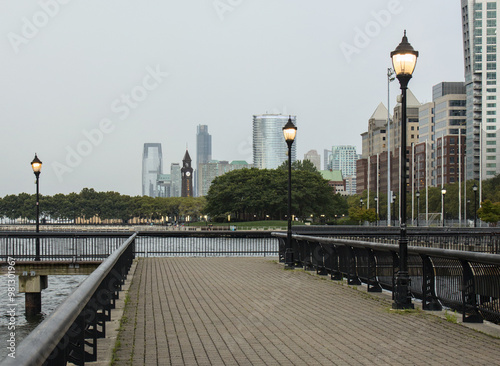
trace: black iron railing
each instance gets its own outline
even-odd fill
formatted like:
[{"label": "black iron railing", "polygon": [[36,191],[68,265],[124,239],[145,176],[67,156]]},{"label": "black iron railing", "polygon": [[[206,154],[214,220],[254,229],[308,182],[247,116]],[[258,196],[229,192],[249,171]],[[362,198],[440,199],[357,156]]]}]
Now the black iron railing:
[{"label": "black iron railing", "polygon": [[[482,321],[484,319],[500,324],[500,255],[456,250],[410,246],[408,250],[409,256],[409,273],[411,280],[411,291],[414,296],[422,300],[424,310],[440,310],[443,305],[462,312],[464,322]],[[369,291],[393,290],[395,277],[399,268],[398,245],[363,241],[339,239],[295,234],[293,238],[294,261],[297,266],[314,269],[321,274],[330,274],[332,279],[347,278],[348,283],[352,285],[366,283]],[[284,258],[286,233],[273,233],[280,241],[280,261]]]},{"label": "black iron railing", "polygon": [[[136,255],[142,257],[167,256],[276,256],[278,252],[278,240],[271,236],[271,232],[266,231],[146,231],[138,233],[136,241]],[[0,260],[5,261],[10,257],[18,261],[34,261],[36,257],[36,247],[38,238],[40,258],[41,261],[102,261],[114,252],[130,234],[121,232],[113,233],[56,233],[52,232],[39,234],[32,232],[1,232],[0,237]]]},{"label": "black iron railing", "polygon": [[21,342],[17,348],[15,358],[8,357],[3,361],[2,366],[14,365],[18,366],[31,365],[64,365],[68,362],[78,365],[97,360],[97,339],[105,337],[106,329],[105,322],[110,320],[111,312],[134,258],[134,246],[137,233],[133,234],[92,273],[59,307]]},{"label": "black iron railing", "polygon": [[[465,229],[445,228],[421,228],[409,227],[407,233],[408,245],[412,246],[480,252],[495,254],[500,254],[500,228],[469,228]],[[400,231],[399,227],[366,227],[344,226],[296,226],[293,231],[297,234],[309,235],[327,237],[339,239],[358,240],[389,244],[397,244],[400,237]]]}]

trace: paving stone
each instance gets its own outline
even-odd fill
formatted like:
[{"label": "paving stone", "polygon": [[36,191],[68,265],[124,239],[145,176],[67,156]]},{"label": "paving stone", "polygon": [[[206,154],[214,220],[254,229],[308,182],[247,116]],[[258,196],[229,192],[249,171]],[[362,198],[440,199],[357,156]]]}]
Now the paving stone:
[{"label": "paving stone", "polygon": [[265,258],[140,258],[129,292],[130,300],[124,313],[128,320],[120,334],[121,347],[117,352],[119,359],[114,365],[336,365],[442,365],[473,364],[480,365],[497,364],[500,359],[500,340],[421,312],[402,313],[390,311],[390,302],[320,277],[310,275],[301,270],[287,271],[279,264]]}]

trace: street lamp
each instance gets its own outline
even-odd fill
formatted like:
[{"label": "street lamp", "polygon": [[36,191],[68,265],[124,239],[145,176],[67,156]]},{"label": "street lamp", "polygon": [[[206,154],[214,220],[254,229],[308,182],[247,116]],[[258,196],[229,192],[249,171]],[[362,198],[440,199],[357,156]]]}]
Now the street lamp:
[{"label": "street lamp", "polygon": [[[36,177],[36,233],[39,233],[39,177],[41,172],[42,164],[35,152],[35,156],[31,164],[33,171]],[[40,261],[40,239],[37,235],[36,240],[36,246],[35,261]]]},{"label": "street lamp", "polygon": [[363,204],[363,200],[364,199],[360,198],[360,208],[362,208]]},{"label": "street lamp", "polygon": [[376,204],[376,226],[378,226],[379,214],[379,209],[378,198],[377,195],[374,199],[374,200]]},{"label": "street lamp", "polygon": [[478,187],[474,182],[473,189],[472,187],[474,194],[474,227],[476,227],[477,208],[477,195]]},{"label": "street lamp", "polygon": [[391,199],[392,197],[392,214],[391,212],[393,220],[394,221],[393,226],[395,226],[395,221],[396,221],[395,219],[396,215],[395,208],[396,196],[393,192]]},{"label": "street lamp", "polygon": [[402,309],[415,308],[411,301],[411,294],[409,288],[410,280],[408,270],[408,246],[406,220],[406,175],[407,171],[406,166],[407,152],[406,154],[407,142],[407,89],[409,81],[412,77],[413,72],[415,68],[418,55],[418,51],[415,51],[409,42],[406,35],[406,30],[401,42],[397,47],[390,55],[392,59],[393,68],[400,83],[402,94],[401,133],[401,157],[400,162],[401,180],[400,215],[401,219],[400,226],[399,253],[400,265],[396,280],[394,302],[392,306],[396,309]]},{"label": "street lamp", "polygon": [[417,225],[416,225],[418,228],[419,224],[419,205],[420,193],[418,189],[416,193],[417,203]]},{"label": "street lamp", "polygon": [[444,228],[445,224],[445,201],[446,189],[442,189],[441,191],[442,195],[442,225]]},{"label": "street lamp", "polygon": [[292,222],[291,219],[291,160],[292,146],[296,136],[297,128],[293,123],[290,116],[288,121],[286,125],[282,128],[285,140],[287,144],[288,148],[288,216],[287,241],[285,249],[285,269],[293,269],[294,267],[293,248],[292,250],[291,237],[292,236],[291,229]]}]

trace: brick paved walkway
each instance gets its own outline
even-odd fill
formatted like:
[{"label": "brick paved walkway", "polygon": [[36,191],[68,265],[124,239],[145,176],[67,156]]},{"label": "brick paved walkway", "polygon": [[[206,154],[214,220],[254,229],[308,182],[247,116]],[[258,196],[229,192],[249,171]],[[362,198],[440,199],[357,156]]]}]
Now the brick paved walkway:
[{"label": "brick paved walkway", "polygon": [[299,270],[285,271],[282,266],[265,258],[151,258],[140,260],[130,288],[130,300],[125,311],[126,322],[120,335],[121,347],[117,350],[118,365],[403,365],[491,365],[500,363],[500,341],[467,328],[421,312],[401,314],[390,310],[390,302],[327,279],[323,280]]}]

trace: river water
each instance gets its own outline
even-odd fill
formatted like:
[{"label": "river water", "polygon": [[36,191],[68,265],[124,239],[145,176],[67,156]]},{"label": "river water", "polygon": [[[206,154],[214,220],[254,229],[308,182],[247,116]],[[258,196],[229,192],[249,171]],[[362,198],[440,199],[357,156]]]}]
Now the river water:
[{"label": "river water", "polygon": [[[15,296],[12,303],[8,294],[9,290],[8,275],[0,275],[0,360],[8,356],[10,341],[10,331],[15,332],[15,341],[17,345],[64,301],[71,292],[85,280],[86,275],[48,275],[48,288],[42,291],[42,313],[39,318],[27,320],[25,316],[25,295],[18,293],[19,282],[17,276]],[[170,256],[272,256],[277,254],[278,246],[277,238],[198,238],[190,237],[186,238],[178,237],[137,237],[136,242],[136,250],[137,256],[145,257]],[[53,252],[57,254],[66,254],[75,259],[85,260],[87,254],[98,255],[100,259],[104,258],[126,240],[122,238],[81,238],[47,238],[41,240],[42,254]],[[33,254],[29,244],[33,241],[22,239],[9,241],[5,239],[0,240],[0,256],[15,256],[19,254]],[[15,316],[11,318],[10,309],[15,309]],[[13,324],[15,329],[10,330]]]},{"label": "river water", "polygon": [[[18,279],[16,276],[16,289],[15,296],[11,303],[8,293],[8,275],[0,275],[0,308],[2,313],[0,319],[0,359],[4,359],[9,352],[8,348],[10,343],[9,340],[11,331],[15,333],[15,340],[16,346],[45,318],[53,312],[67,297],[87,276],[85,275],[56,275],[48,276],[48,288],[42,291],[42,313],[38,318],[27,320],[25,316],[25,295],[22,293],[18,293]],[[11,309],[15,309],[15,315],[12,320],[10,313]]]}]

